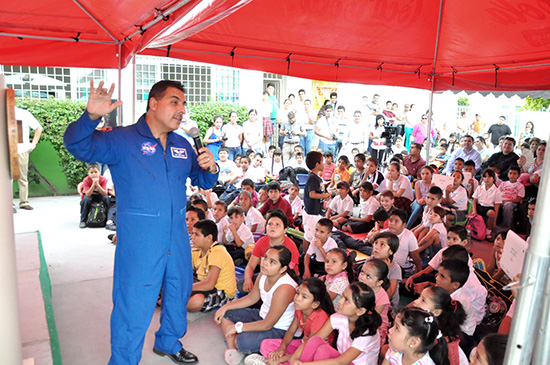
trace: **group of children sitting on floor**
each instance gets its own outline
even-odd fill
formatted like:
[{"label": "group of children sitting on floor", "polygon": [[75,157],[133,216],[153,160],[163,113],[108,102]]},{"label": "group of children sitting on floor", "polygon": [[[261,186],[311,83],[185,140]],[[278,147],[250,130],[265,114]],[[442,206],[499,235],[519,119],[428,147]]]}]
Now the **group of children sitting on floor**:
[{"label": "group of children sitting on floor", "polygon": [[[396,200],[412,191],[411,183],[401,183],[399,162],[392,162],[389,173],[385,178],[377,169],[377,159],[365,160],[364,155],[355,156],[356,170],[346,176],[347,162],[341,158],[326,187],[319,188],[318,181],[326,168],[321,152],[309,152],[305,161],[310,172],[305,191],[303,212],[298,186],[292,186],[283,198],[279,182],[272,181],[257,192],[252,179],[244,179],[234,201],[230,203],[214,199],[211,192],[203,191],[191,196],[186,218],[193,248],[193,265],[196,277],[188,307],[188,311],[206,311],[217,309],[215,320],[221,327],[228,346],[225,355],[226,364],[239,364],[247,353],[245,364],[336,364],[379,364],[468,364],[467,355],[477,345],[477,352],[470,355],[473,363],[501,364],[507,341],[482,326],[486,313],[487,290],[476,274],[471,256],[465,247],[470,243],[466,227],[453,224],[466,217],[468,191],[462,184],[463,174],[455,171],[453,184],[444,190],[431,184],[432,169],[423,167],[422,179],[415,183],[416,203],[423,208],[411,226],[408,212],[395,206]],[[488,170],[483,173],[483,182],[472,194],[478,214],[499,194],[494,192],[494,171]],[[502,229],[495,232],[496,241],[487,269],[489,274],[502,279],[504,275],[498,265],[508,230]],[[326,213],[312,216],[313,206],[321,205],[326,198]],[[301,247],[291,237],[301,237],[298,231],[288,232],[293,226],[305,230]],[[502,322],[500,331],[507,333],[514,307]],[[236,282],[235,266],[245,265],[244,278]],[[359,217],[353,217],[354,199],[359,202]],[[361,254],[369,255],[368,259],[355,260]],[[534,210],[534,202],[529,207],[530,219]],[[301,211],[304,221],[297,224]],[[375,194],[380,185],[385,185],[383,190]]]}]

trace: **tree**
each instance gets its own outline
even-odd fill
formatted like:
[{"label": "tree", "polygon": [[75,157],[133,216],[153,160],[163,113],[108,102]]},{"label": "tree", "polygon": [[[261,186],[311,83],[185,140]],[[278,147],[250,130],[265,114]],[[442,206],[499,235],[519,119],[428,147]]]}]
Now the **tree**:
[{"label": "tree", "polygon": [[528,97],[525,99],[525,103],[520,109],[520,111],[548,111],[549,109],[550,103],[550,99],[546,99],[546,100],[541,97],[534,99],[530,96],[526,96]]},{"label": "tree", "polygon": [[458,97],[458,105],[461,106],[469,106],[469,101],[467,97]]}]

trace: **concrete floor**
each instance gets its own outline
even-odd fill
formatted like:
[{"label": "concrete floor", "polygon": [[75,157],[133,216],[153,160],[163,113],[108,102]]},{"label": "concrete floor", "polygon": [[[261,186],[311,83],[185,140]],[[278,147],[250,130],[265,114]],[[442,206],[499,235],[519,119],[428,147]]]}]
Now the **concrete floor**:
[{"label": "concrete floor", "polygon": [[[19,210],[14,216],[14,233],[39,231],[52,284],[53,308],[56,321],[63,363],[71,365],[90,364],[107,364],[110,354],[110,339],[109,322],[112,305],[111,297],[113,264],[115,248],[106,237],[113,232],[100,228],[79,229],[79,195],[52,197],[30,198],[34,211]],[[188,315],[189,325],[187,334],[182,340],[184,347],[198,355],[201,364],[216,365],[224,363],[223,355],[226,348],[220,328],[213,322],[213,313]],[[150,365],[172,364],[170,359],[153,354],[154,332],[158,329],[160,310],[157,309],[145,339],[141,364]]]}]

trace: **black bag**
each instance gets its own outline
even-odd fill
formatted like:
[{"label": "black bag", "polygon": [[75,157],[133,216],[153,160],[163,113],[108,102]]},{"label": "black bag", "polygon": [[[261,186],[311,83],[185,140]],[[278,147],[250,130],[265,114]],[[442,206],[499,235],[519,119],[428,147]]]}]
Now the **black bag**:
[{"label": "black bag", "polygon": [[107,212],[107,208],[103,202],[92,202],[91,204],[86,223],[87,227],[105,227],[106,223]]},{"label": "black bag", "polygon": [[514,298],[512,291],[503,291],[504,284],[499,281],[492,278],[486,271],[475,269],[476,274],[481,283],[487,290],[486,309],[486,313],[483,319],[482,324],[493,328],[497,328],[505,317],[511,305]]}]

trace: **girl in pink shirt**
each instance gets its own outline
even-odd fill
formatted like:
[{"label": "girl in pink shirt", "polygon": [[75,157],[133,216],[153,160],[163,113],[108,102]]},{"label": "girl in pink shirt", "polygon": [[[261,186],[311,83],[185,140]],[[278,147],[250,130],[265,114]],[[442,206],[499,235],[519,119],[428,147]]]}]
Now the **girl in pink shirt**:
[{"label": "girl in pink shirt", "polygon": [[375,292],[375,309],[381,315],[382,323],[379,329],[381,347],[385,343],[389,324],[388,313],[390,306],[390,300],[385,288],[389,287],[388,273],[389,271],[387,264],[383,261],[379,259],[371,259],[364,264],[359,276],[359,281],[368,285]]},{"label": "girl in pink shirt", "polygon": [[[327,365],[336,363],[362,365],[377,365],[380,348],[380,338],[378,334],[378,329],[382,321],[375,309],[375,295],[372,289],[364,283],[354,281],[344,292],[337,306],[337,313],[333,314],[316,336],[310,338],[301,353],[296,352],[291,359],[292,364],[300,365],[311,364]],[[338,331],[337,350],[322,339],[336,329]],[[299,358],[299,362],[294,360]]]},{"label": "girl in pink shirt", "polygon": [[[283,339],[267,339],[263,340],[260,348],[261,355],[255,354],[250,355],[245,359],[245,363],[251,362],[252,359],[260,359],[270,364],[273,363],[287,365],[291,356],[298,348],[302,348],[311,336],[315,336],[329,318],[330,315],[334,313],[332,302],[327,292],[324,282],[317,278],[307,278],[297,289],[294,297],[295,317]],[[294,339],[299,328],[303,333],[302,339]],[[328,342],[332,342],[333,337],[331,332],[327,339]]]},{"label": "girl in pink shirt", "polygon": [[325,277],[325,283],[328,293],[333,301],[335,309],[341,296],[344,291],[354,279],[354,274],[352,266],[352,263],[349,251],[339,248],[335,248],[328,251],[325,263],[325,270],[327,274]]}]

